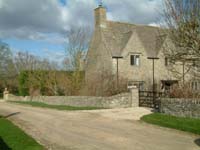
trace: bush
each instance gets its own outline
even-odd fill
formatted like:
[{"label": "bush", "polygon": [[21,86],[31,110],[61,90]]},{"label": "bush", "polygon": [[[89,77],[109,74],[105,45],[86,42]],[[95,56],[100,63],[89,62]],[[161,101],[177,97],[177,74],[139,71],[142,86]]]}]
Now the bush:
[{"label": "bush", "polygon": [[200,93],[191,89],[189,82],[188,84],[182,85],[177,85],[175,86],[170,90],[169,95],[171,98],[200,98]]},{"label": "bush", "polygon": [[97,76],[91,77],[87,82],[86,80],[85,91],[81,93],[84,93],[84,95],[97,96],[110,96],[129,91],[127,89],[127,80],[122,78],[119,78],[118,85],[117,87],[117,82],[116,75],[110,74],[110,72],[103,72],[99,75],[95,75]]},{"label": "bush", "polygon": [[10,93],[17,95],[18,95],[18,79],[16,75],[16,77],[10,78],[5,78],[1,80],[0,81],[0,97],[2,98],[3,97],[3,93],[6,87],[8,89]]},{"label": "bush", "polygon": [[27,83],[28,85],[27,81],[28,83],[28,72],[26,71],[22,71],[24,72],[21,72],[18,78],[19,82],[19,95],[24,96],[30,95],[29,94],[29,89]]},{"label": "bush", "polygon": [[79,92],[82,87],[84,80],[84,72],[75,72],[77,73],[70,71],[58,71],[54,70],[50,71],[36,70],[32,71],[25,71],[21,72],[18,78],[19,86],[19,93],[21,96],[25,96],[29,95],[33,96],[44,95],[48,96],[63,95],[79,95]]}]

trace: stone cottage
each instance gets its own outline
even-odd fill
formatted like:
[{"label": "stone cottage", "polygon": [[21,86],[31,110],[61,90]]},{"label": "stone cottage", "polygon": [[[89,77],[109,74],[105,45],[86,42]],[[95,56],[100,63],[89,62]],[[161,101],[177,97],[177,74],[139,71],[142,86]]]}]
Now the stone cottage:
[{"label": "stone cottage", "polygon": [[99,79],[102,74],[108,73],[114,76],[119,76],[119,78],[123,78],[128,80],[128,82],[134,83],[138,85],[143,89],[148,86],[151,87],[152,83],[152,79],[153,69],[152,60],[148,57],[155,58],[160,58],[155,60],[155,82],[159,87],[166,88],[171,85],[178,82],[176,79],[167,68],[168,63],[163,51],[166,42],[170,42],[167,37],[159,28],[145,25],[138,25],[127,23],[108,21],[106,15],[106,9],[101,5],[94,10],[95,14],[95,27],[93,36],[91,40],[89,48],[86,59],[85,74],[86,72],[86,82],[94,81]]}]

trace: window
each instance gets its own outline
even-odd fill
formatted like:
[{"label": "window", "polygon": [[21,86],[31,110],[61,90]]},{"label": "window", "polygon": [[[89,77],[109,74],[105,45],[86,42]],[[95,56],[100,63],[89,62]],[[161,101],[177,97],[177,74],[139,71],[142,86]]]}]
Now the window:
[{"label": "window", "polygon": [[139,83],[139,90],[142,91],[143,91],[145,86],[144,85],[144,81],[143,81]]},{"label": "window", "polygon": [[139,66],[140,64],[140,56],[138,55],[131,55],[130,58],[130,62],[131,66]]},{"label": "window", "polygon": [[169,60],[166,56],[165,61],[165,66],[168,66],[169,64]]},{"label": "window", "polygon": [[196,90],[194,91],[198,90],[198,82],[197,81],[193,81],[191,84],[191,85],[192,90]]},{"label": "window", "polygon": [[176,63],[175,60],[171,59],[172,58],[165,57],[165,66],[167,66],[172,65]]}]

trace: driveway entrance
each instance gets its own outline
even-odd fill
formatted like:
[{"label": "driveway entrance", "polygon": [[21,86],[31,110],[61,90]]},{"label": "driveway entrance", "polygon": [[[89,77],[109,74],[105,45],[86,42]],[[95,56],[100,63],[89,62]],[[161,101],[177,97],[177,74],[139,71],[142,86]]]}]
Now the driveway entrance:
[{"label": "driveway entrance", "polygon": [[145,108],[116,109],[110,110],[79,111],[72,112],[64,111],[59,111],[48,109],[35,108],[2,102],[0,104],[0,115],[9,116],[7,117],[19,126],[38,141],[50,149],[55,150],[198,150],[200,149],[195,142],[199,137],[194,135],[169,129],[162,128],[137,121],[141,115],[150,113],[150,110]]}]

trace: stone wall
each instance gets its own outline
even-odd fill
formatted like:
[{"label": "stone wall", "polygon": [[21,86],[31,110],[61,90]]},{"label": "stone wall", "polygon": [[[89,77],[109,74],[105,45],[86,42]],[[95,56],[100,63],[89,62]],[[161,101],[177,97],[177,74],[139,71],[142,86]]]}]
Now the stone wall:
[{"label": "stone wall", "polygon": [[[88,106],[94,107],[113,108],[121,108],[132,107],[133,102],[134,103],[134,106],[137,107],[136,103],[131,101],[136,99],[132,99],[131,95],[131,93],[124,93],[122,94],[121,94],[109,97],[100,97],[82,96],[44,96],[32,97],[28,96],[24,97],[20,96],[15,96],[9,93],[6,100],[9,101],[27,101],[42,102],[47,104],[60,105],[77,106],[81,107]],[[134,94],[132,94],[132,95],[136,95]]]},{"label": "stone wall", "polygon": [[160,111],[163,113],[176,116],[183,117],[200,118],[200,99],[185,99],[169,98],[164,98],[162,99],[161,100],[161,104]]}]

